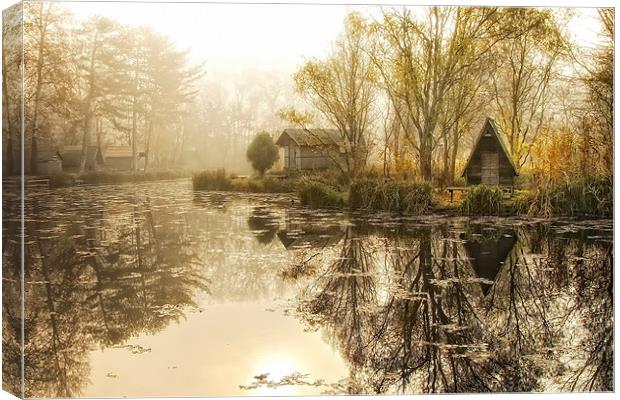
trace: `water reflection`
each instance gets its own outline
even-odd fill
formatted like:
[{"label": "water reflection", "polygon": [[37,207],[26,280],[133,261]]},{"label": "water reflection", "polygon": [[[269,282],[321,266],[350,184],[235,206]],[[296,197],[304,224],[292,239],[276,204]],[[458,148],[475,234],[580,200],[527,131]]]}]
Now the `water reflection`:
[{"label": "water reflection", "polygon": [[312,283],[308,285],[297,308],[298,314],[311,326],[324,331],[351,366],[349,392],[375,393],[462,392],[556,390],[612,390],[613,327],[611,275],[612,251],[610,244],[559,234],[547,226],[534,228],[513,226],[497,227],[492,224],[436,224],[432,226],[411,226],[405,234],[391,226],[380,226],[374,231],[361,222],[359,232],[351,227],[340,244],[340,256],[323,267],[317,267]]},{"label": "water reflection", "polygon": [[276,215],[274,215],[268,207],[254,207],[247,221],[248,227],[254,234],[259,242],[263,244],[269,244],[275,237],[278,230],[279,223]]},{"label": "water reflection", "polygon": [[[121,344],[139,333],[155,334],[172,322],[183,318],[188,308],[195,307],[194,292],[208,290],[208,282],[198,269],[200,264],[187,231],[187,222],[182,214],[155,212],[149,197],[131,198],[129,204],[120,209],[96,200],[87,205],[78,201],[68,207],[64,203],[71,195],[55,197],[38,193],[26,198],[25,243],[24,253],[25,267],[25,395],[35,397],[68,397],[79,396],[89,377],[88,351],[94,346],[108,347]],[[16,252],[4,249],[7,276],[14,276],[19,263],[15,258]]]},{"label": "water reflection", "polygon": [[[309,211],[292,206],[286,197],[191,192],[187,182],[162,185],[152,184],[31,191],[26,200],[25,243],[25,355],[26,397],[44,397],[172,395],[283,395],[333,393],[391,393],[613,390],[613,247],[611,221],[537,222],[504,219],[416,218]],[[19,391],[19,256],[19,243],[6,238],[20,229],[15,203],[4,202],[3,249],[3,378],[6,386]],[[128,377],[146,389],[136,389],[104,365],[151,366],[149,374]],[[190,382],[208,382],[219,369],[218,382],[206,386]],[[184,381],[172,371],[184,367]],[[231,336],[239,348],[230,348]],[[173,358],[177,350],[185,359]],[[218,359],[203,354],[219,354]]]}]

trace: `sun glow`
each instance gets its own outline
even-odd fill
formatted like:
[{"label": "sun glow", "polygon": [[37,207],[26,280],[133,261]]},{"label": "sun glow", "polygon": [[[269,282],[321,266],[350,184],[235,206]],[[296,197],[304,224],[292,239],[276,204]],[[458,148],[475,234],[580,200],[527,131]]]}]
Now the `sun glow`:
[{"label": "sun glow", "polygon": [[[268,374],[266,380],[277,383],[283,378],[297,372],[303,372],[303,366],[299,360],[294,360],[290,355],[277,353],[279,354],[266,354],[258,359],[254,371],[256,376],[264,374]],[[288,386],[279,386],[272,387],[264,386],[260,386],[256,389],[254,394],[262,396],[281,395],[294,395],[297,391],[295,387],[287,385]]]}]

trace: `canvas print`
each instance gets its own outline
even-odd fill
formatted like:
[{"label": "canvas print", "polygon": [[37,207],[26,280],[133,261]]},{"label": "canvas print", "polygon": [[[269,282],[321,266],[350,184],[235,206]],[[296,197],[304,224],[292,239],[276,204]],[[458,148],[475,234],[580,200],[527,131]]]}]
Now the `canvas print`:
[{"label": "canvas print", "polygon": [[533,392],[614,392],[613,224],[614,8],[377,5],[23,1],[2,12],[2,389],[20,398],[265,396]]}]

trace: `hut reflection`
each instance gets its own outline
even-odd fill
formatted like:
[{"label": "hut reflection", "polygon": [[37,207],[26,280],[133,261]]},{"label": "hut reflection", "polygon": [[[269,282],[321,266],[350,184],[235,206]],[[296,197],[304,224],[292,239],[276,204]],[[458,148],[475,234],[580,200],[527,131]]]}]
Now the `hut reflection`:
[{"label": "hut reflection", "polygon": [[[363,236],[357,236],[354,229],[347,230],[340,257],[320,270],[300,300],[299,313],[311,326],[324,330],[351,365],[352,387],[358,391],[379,393],[521,391],[536,390],[544,377],[555,371],[570,389],[589,390],[609,388],[613,354],[611,334],[614,323],[598,320],[594,323],[579,321],[590,334],[584,343],[590,350],[584,365],[572,372],[557,372],[561,355],[554,347],[565,343],[571,311],[558,306],[559,299],[573,292],[601,315],[612,308],[609,272],[592,274],[611,262],[611,253],[599,251],[579,240],[576,248],[563,244],[568,251],[586,248],[595,253],[584,258],[591,263],[587,269],[568,262],[573,256],[560,260],[554,248],[558,238],[547,235],[543,256],[536,258],[528,248],[530,236],[527,230],[518,228],[485,227],[467,224],[460,229],[417,227],[390,237],[383,252],[377,250],[377,241],[382,241],[365,227]],[[556,269],[568,269],[587,285],[562,286],[555,276]],[[588,285],[602,288],[595,292],[585,289]],[[580,350],[574,347],[575,357]]]}]

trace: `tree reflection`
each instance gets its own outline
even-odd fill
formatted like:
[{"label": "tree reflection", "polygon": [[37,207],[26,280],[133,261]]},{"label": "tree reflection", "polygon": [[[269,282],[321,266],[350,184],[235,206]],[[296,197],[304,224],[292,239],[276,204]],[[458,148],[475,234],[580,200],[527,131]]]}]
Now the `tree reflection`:
[{"label": "tree reflection", "polygon": [[353,236],[351,228],[347,228],[343,239],[339,257],[315,279],[314,284],[307,290],[313,293],[311,299],[302,305],[301,311],[309,315],[320,317],[313,323],[328,324],[335,326],[333,336],[348,359],[357,364],[365,362],[365,327],[372,325],[372,321],[368,320],[372,313],[369,307],[376,302],[376,288],[373,276],[375,264],[370,253],[360,238]]},{"label": "tree reflection", "polygon": [[279,225],[276,217],[267,207],[254,207],[249,215],[247,222],[249,228],[254,234],[259,243],[268,244],[275,238]]},{"label": "tree reflection", "polygon": [[25,361],[26,397],[78,397],[87,382],[89,372],[89,352],[93,347],[118,345],[143,332],[157,332],[170,323],[183,317],[188,308],[195,307],[194,293],[207,290],[207,283],[199,269],[201,264],[189,243],[191,239],[184,215],[165,211],[153,212],[149,199],[133,199],[134,209],[128,213],[112,213],[105,211],[105,207],[92,207],[91,212],[82,214],[66,213],[64,219],[59,219],[59,204],[42,203],[34,196],[27,201],[28,213],[32,218],[27,220],[25,256],[26,269],[25,345]]},{"label": "tree reflection", "polygon": [[[391,230],[391,234],[371,232],[366,226],[359,237],[359,231],[348,230],[338,259],[322,268],[304,293],[297,311],[313,326],[324,330],[351,365],[351,392],[373,393],[527,391],[544,389],[543,378],[553,378],[571,390],[612,390],[613,330],[611,280],[611,247],[592,246],[581,238],[572,238],[568,242],[548,231],[543,235],[531,234],[527,228],[505,228],[465,224],[460,230],[440,225],[414,228],[403,234],[404,230]],[[585,359],[578,368],[571,371],[564,346],[570,346],[571,357]],[[570,343],[575,325],[586,336],[581,344]],[[539,254],[534,254],[529,247],[533,240]],[[565,278],[566,270],[571,274],[570,285]],[[386,244],[382,252],[379,248],[380,242]]]},{"label": "tree reflection", "polygon": [[13,186],[8,180],[3,180],[2,211],[2,383],[2,389],[18,397],[22,395],[21,379],[22,371],[21,349],[22,327],[22,316],[20,299],[21,295],[21,260],[20,237],[21,233],[20,224],[20,195],[17,180]]}]

